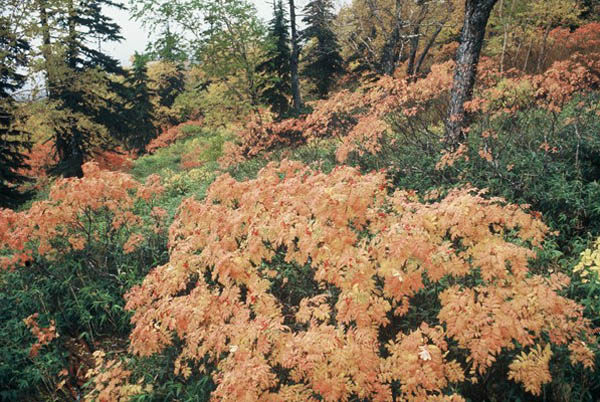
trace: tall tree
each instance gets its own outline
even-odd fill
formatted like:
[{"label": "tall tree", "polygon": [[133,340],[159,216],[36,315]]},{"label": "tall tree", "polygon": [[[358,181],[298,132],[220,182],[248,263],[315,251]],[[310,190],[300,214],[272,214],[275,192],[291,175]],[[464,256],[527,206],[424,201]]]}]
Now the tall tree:
[{"label": "tall tree", "polygon": [[471,100],[476,75],[477,67],[489,17],[494,6],[498,0],[466,0],[464,21],[460,37],[459,45],[456,55],[456,64],[453,85],[451,90],[448,117],[446,123],[446,142],[453,147],[458,143],[463,135],[463,129],[466,124],[466,116],[464,103]]},{"label": "tall tree", "polygon": [[256,10],[249,0],[130,0],[133,17],[143,22],[146,27],[153,29],[164,26],[167,22],[171,24],[174,30],[181,33],[182,46],[189,50],[191,62],[198,64],[206,75],[208,81],[226,86],[229,96],[241,103],[248,103],[254,108],[260,104],[260,89],[267,78],[264,74],[259,74],[257,68],[265,59],[265,44],[266,30],[264,25],[257,16]]},{"label": "tall tree", "polygon": [[59,116],[54,125],[54,142],[59,163],[51,171],[68,177],[82,175],[81,167],[94,148],[107,143],[111,137],[117,137],[126,127],[124,116],[124,103],[121,97],[125,91],[122,80],[115,78],[125,74],[117,60],[102,51],[102,45],[108,42],[121,40],[120,29],[104,12],[105,7],[123,8],[122,4],[109,0],[37,0],[40,24],[40,35],[42,39],[42,54],[45,60],[44,67],[47,82],[49,102],[56,108]]},{"label": "tall tree", "polygon": [[272,79],[264,83],[261,94],[265,102],[271,106],[272,110],[280,115],[284,114],[289,109],[288,97],[291,92],[291,70],[290,66],[291,54],[289,43],[289,35],[287,15],[283,5],[283,0],[277,0],[274,4],[274,16],[270,23],[268,40],[270,41],[269,48],[267,52],[267,60],[258,67],[259,71],[264,72]]},{"label": "tall tree", "polygon": [[14,104],[13,95],[15,91],[23,87],[25,80],[25,76],[19,73],[19,69],[25,66],[27,62],[27,54],[30,45],[25,41],[17,37],[13,29],[14,25],[9,16],[0,14],[0,207],[14,207],[24,200],[25,195],[18,190],[18,186],[27,180],[18,170],[26,167],[24,152],[30,145],[26,138],[25,134],[14,128]]},{"label": "tall tree", "polygon": [[128,149],[140,152],[144,150],[148,144],[157,134],[157,129],[155,126],[155,115],[150,90],[148,86],[149,81],[147,65],[148,61],[148,57],[136,53],[134,57],[132,69],[128,72],[128,76],[126,81],[128,92],[127,101],[126,120],[128,128],[122,139]]},{"label": "tall tree", "polygon": [[296,13],[294,0],[289,0],[291,36],[292,50],[290,58],[291,82],[295,113],[299,113],[302,107],[302,99],[300,89],[298,68],[299,62],[299,55],[300,51],[298,34],[296,24]]},{"label": "tall tree", "polygon": [[147,45],[146,51],[153,60],[158,60],[178,64],[178,65],[188,60],[188,55],[183,46],[184,41],[181,35],[172,31],[169,22],[167,21],[165,26],[157,39]]},{"label": "tall tree", "polygon": [[176,99],[185,90],[185,82],[186,76],[182,65],[177,63],[166,61],[153,61],[147,64],[148,85],[154,110],[154,126],[165,129],[173,125],[180,123],[179,114],[173,108]]},{"label": "tall tree", "polygon": [[326,96],[335,80],[335,76],[343,71],[343,63],[337,38],[332,28],[335,16],[333,10],[334,8],[332,0],[312,0],[305,6],[303,21],[306,25],[301,35],[303,40],[310,42],[305,57],[305,65],[303,69],[304,75],[315,84],[317,94],[322,98]]},{"label": "tall tree", "polygon": [[339,37],[343,47],[343,55],[354,61],[355,68],[362,69],[368,68],[382,74],[393,74],[401,61],[406,61],[406,71],[408,76],[418,76],[430,52],[438,41],[444,42],[459,33],[453,31],[458,16],[456,4],[462,0],[353,0],[343,8],[338,15]]}]

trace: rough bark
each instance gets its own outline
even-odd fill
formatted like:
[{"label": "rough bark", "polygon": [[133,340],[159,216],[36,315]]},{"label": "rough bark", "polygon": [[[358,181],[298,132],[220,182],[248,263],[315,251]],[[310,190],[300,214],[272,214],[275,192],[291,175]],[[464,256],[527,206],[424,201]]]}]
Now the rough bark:
[{"label": "rough bark", "polygon": [[389,38],[386,42],[382,51],[381,64],[383,73],[387,75],[391,75],[394,73],[398,59],[398,44],[400,41],[400,29],[399,24],[396,24]]},{"label": "rough bark", "polygon": [[77,52],[77,36],[76,25],[77,11],[73,2],[73,0],[68,1],[68,30],[67,49],[67,53],[66,57],[68,66],[72,69],[76,68],[77,60],[76,62]]},{"label": "rough bark", "polygon": [[[402,0],[396,0],[394,13],[395,17],[394,25],[391,33],[386,39],[382,52],[379,64],[380,64],[382,72],[387,75],[392,75],[400,58],[401,51],[398,49],[402,38],[401,32],[404,22],[401,15],[402,7]],[[382,27],[385,26],[379,14],[379,10],[373,2],[369,1],[368,3],[370,8]]]},{"label": "rough bark", "polygon": [[414,27],[411,34],[410,43],[410,50],[407,68],[407,76],[412,80],[414,80],[416,71],[417,55],[422,34],[421,31],[421,25],[427,16],[429,7],[429,3],[426,1],[419,0],[416,2],[420,8],[418,17],[414,23]]},{"label": "rough bark", "polygon": [[419,58],[414,71],[414,74],[416,77],[419,73],[425,59],[436,40],[446,22],[447,22],[447,18],[441,22],[438,26],[426,45]]},{"label": "rough bark", "polygon": [[51,60],[51,44],[52,46],[48,16],[47,5],[45,0],[40,0],[38,6],[39,6],[40,20],[40,25],[42,36],[42,40],[43,44],[42,49],[42,54],[44,58],[46,81],[46,89],[49,98],[53,99],[55,96],[55,80],[52,73]]},{"label": "rough bark", "polygon": [[302,107],[302,100],[300,91],[298,67],[299,54],[298,35],[296,25],[296,17],[294,0],[289,0],[290,12],[290,21],[292,37],[291,36],[292,44],[292,49],[290,63],[292,92],[294,104],[294,108],[297,113],[299,113]]},{"label": "rough bark", "polygon": [[416,58],[419,46],[420,38],[420,26],[416,25],[412,33],[410,41],[410,50],[407,68],[407,76],[410,78],[414,76],[415,70],[415,66]]},{"label": "rough bark", "polygon": [[446,144],[454,146],[462,140],[463,130],[467,122],[464,103],[471,100],[479,58],[484,39],[486,27],[490,14],[497,0],[466,0],[464,24],[461,33],[459,46],[456,56],[456,66],[453,85],[450,96],[450,102],[446,127]]}]

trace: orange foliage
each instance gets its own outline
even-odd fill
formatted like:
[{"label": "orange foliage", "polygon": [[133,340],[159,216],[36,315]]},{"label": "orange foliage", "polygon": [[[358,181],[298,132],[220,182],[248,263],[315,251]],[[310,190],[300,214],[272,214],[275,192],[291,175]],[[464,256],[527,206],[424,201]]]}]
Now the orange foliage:
[{"label": "orange foliage", "polygon": [[189,151],[181,155],[180,168],[184,170],[187,170],[201,167],[204,163],[199,156],[202,154],[203,150],[201,147],[196,145],[192,147]]},{"label": "orange foliage", "polygon": [[[0,251],[5,251],[0,258],[0,267],[5,269],[25,264],[37,255],[50,259],[55,259],[65,252],[84,249],[89,242],[97,240],[98,233],[94,228],[94,214],[104,214],[108,224],[107,235],[119,231],[132,232],[142,227],[142,218],[135,213],[136,202],[141,199],[147,201],[164,191],[157,176],[150,176],[145,185],[138,182],[131,176],[124,173],[101,170],[96,162],[88,162],[83,166],[84,178],[57,179],[52,186],[47,200],[35,202],[28,211],[17,212],[7,209],[0,209]],[[132,238],[128,243],[128,252],[132,251],[139,241]]]},{"label": "orange foliage", "polygon": [[132,152],[128,152],[119,147],[113,150],[101,151],[94,153],[92,160],[98,164],[99,168],[103,170],[120,171],[127,172],[133,167],[133,162],[136,158],[136,155]]},{"label": "orange foliage", "polygon": [[57,162],[54,151],[54,143],[51,141],[47,141],[43,142],[39,142],[34,144],[31,149],[26,155],[26,162],[29,168],[20,172],[26,176],[38,179],[46,177],[46,172],[48,168],[56,164]]},{"label": "orange foliage", "polygon": [[[392,393],[400,393],[401,400],[463,400],[459,395],[447,396],[454,384],[482,379],[501,354],[541,350],[560,345],[579,343],[581,351],[572,349],[571,361],[591,367],[590,344],[595,341],[588,321],[582,317],[582,306],[557,294],[569,281],[559,273],[546,278],[529,272],[528,263],[547,233],[547,227],[531,214],[500,199],[487,200],[472,190],[455,190],[439,202],[420,203],[414,193],[398,191],[390,195],[384,172],[362,175],[353,168],[338,167],[329,174],[314,172],[299,163],[284,161],[278,166],[270,163],[254,180],[239,182],[224,174],[212,184],[204,201],[185,199],[170,230],[170,262],[151,271],[143,283],[127,293],[127,309],[134,311],[131,344],[135,353],[147,357],[176,344],[182,344],[174,370],[187,378],[193,369],[202,372],[207,361],[216,365],[214,400],[235,401],[305,401],[392,400]],[[545,357],[537,358],[516,357],[509,376],[535,394],[541,384],[548,382]],[[439,297],[441,309],[433,323],[411,314],[411,298],[431,284],[449,283]],[[285,282],[277,268],[281,258],[299,269],[316,285],[294,305],[281,293],[292,292],[297,284]]]},{"label": "orange foliage", "polygon": [[167,129],[156,138],[154,139],[147,145],[146,150],[147,152],[152,153],[159,149],[164,148],[177,141],[186,137],[185,133],[181,128],[188,126],[194,126],[198,127],[203,126],[202,120],[194,120],[186,122],[173,126]]},{"label": "orange foliage", "polygon": [[125,402],[130,401],[133,396],[152,391],[150,386],[143,387],[139,384],[130,384],[129,381],[132,372],[123,368],[123,363],[116,360],[110,360],[106,361],[104,352],[100,351],[94,352],[95,363],[95,367],[86,373],[86,378],[92,379],[94,388],[85,396],[84,400],[92,402]]},{"label": "orange foliage", "polygon": [[37,338],[37,342],[31,347],[30,354],[30,358],[35,358],[38,354],[39,350],[44,346],[48,344],[53,340],[58,337],[58,333],[56,331],[56,327],[54,321],[50,321],[50,326],[46,328],[41,328],[37,322],[39,315],[40,314],[36,313],[23,320],[25,324],[30,330],[35,337]]},{"label": "orange foliage", "polygon": [[436,112],[441,116],[443,112],[438,103],[445,104],[443,100],[451,87],[453,74],[453,61],[432,66],[430,74],[423,79],[414,82],[405,77],[383,77],[374,83],[367,82],[355,91],[343,90],[334,94],[328,99],[316,101],[310,104],[314,112],[302,117],[276,121],[266,112],[255,113],[238,135],[238,144],[226,147],[221,163],[228,165],[278,147],[299,144],[325,137],[333,137],[339,139],[341,144],[337,154],[339,160],[343,162],[352,151],[375,154],[380,151],[383,138],[389,128],[387,120],[390,114],[394,114],[394,124],[400,124],[406,119],[419,120],[414,117],[424,112],[431,113]]},{"label": "orange foliage", "polygon": [[[440,64],[434,64],[426,77],[415,81],[401,76],[385,76],[374,82],[365,82],[353,91],[343,90],[331,95],[329,99],[321,100],[311,103],[312,113],[301,117],[277,121],[267,112],[255,113],[245,127],[239,132],[237,145],[227,144],[221,163],[230,165],[279,147],[301,144],[325,137],[338,139],[337,159],[342,163],[354,152],[360,155],[365,153],[378,154],[386,146],[394,145],[388,135],[392,126],[396,135],[412,142],[421,133],[429,133],[432,123],[437,124],[444,121],[446,112],[446,102],[453,80],[454,62],[450,61]],[[579,28],[573,32],[557,29],[551,34],[554,41],[569,51],[567,56],[557,59],[548,70],[536,75],[529,75],[514,69],[501,72],[496,60],[483,57],[479,64],[477,85],[473,100],[467,103],[466,108],[468,112],[485,114],[490,118],[512,115],[528,107],[538,106],[557,113],[579,92],[600,87],[600,57],[596,44],[600,42],[600,24],[590,23]],[[484,150],[481,155],[488,160],[493,156]]]},{"label": "orange foliage", "polygon": [[[26,162],[29,168],[20,170],[20,173],[36,180],[35,188],[40,189],[49,184],[50,180],[47,174],[47,170],[58,163],[55,152],[53,141],[37,142],[32,147],[30,151],[26,153]],[[97,149],[92,152],[92,157],[87,159],[97,163],[101,169],[105,170],[120,171],[128,171],[132,168],[136,155],[118,147],[113,150],[107,150]]]},{"label": "orange foliage", "polygon": [[288,146],[299,140],[303,142],[301,131],[302,130],[301,119],[288,119],[281,121],[275,121],[274,115],[271,111],[264,109],[260,109],[248,115],[248,120],[242,129],[237,132],[238,140],[238,144],[226,143],[224,146],[223,158],[222,156],[219,161],[222,166],[231,166],[241,161],[277,147]]},{"label": "orange foliage", "polygon": [[600,87],[600,58],[598,54],[586,56],[579,54],[575,54],[567,60],[554,63],[549,70],[537,76],[533,77],[532,81],[537,90],[535,94],[539,105],[551,111],[558,112],[562,109],[566,102],[572,99],[573,95],[582,90],[591,89]]},{"label": "orange foliage", "polygon": [[549,35],[550,41],[552,42],[553,52],[560,52],[564,59],[569,57],[567,56],[577,52],[583,54],[597,52],[600,47],[600,23],[596,22],[592,22],[579,27],[573,31],[567,28],[559,27],[552,30]]},{"label": "orange foliage", "polygon": [[500,74],[495,74],[495,78],[488,81],[488,86],[479,88],[475,97],[464,106],[470,113],[479,113],[491,118],[515,114],[519,111],[532,106],[537,106],[558,114],[562,109],[575,95],[584,91],[600,87],[600,54],[595,53],[586,55],[577,53],[565,60],[555,62],[547,71],[536,75],[525,75],[513,70]]}]

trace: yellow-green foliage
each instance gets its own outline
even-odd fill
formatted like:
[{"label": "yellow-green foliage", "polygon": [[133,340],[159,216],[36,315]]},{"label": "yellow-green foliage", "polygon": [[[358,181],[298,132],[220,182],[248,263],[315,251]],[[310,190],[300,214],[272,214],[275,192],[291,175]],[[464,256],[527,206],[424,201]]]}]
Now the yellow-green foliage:
[{"label": "yellow-green foliage", "polygon": [[155,119],[155,125],[162,127],[167,127],[176,123],[180,119],[181,112],[178,108],[172,107],[176,98],[183,89],[185,80],[183,72],[176,64],[162,61],[155,61],[148,64],[148,73],[149,81],[148,86],[152,94],[151,101],[154,107]]},{"label": "yellow-green foliage", "polygon": [[176,172],[169,169],[164,172],[164,185],[167,192],[170,193],[189,194],[205,186],[213,181],[216,175],[210,168],[203,167],[181,172]]},{"label": "yellow-green foliage", "polygon": [[[200,107],[206,123],[207,127],[224,127],[242,120],[248,115],[252,108],[251,100],[247,97],[241,96],[238,98],[231,96],[231,85],[221,82],[217,82],[208,86],[207,90],[200,100]],[[236,79],[231,80],[236,82]]]},{"label": "yellow-green foliage", "polygon": [[575,273],[579,272],[583,279],[581,280],[585,283],[589,282],[590,278],[590,274],[596,281],[600,275],[600,237],[594,242],[593,246],[587,249],[581,253],[581,258],[580,262],[576,265],[573,271]]}]

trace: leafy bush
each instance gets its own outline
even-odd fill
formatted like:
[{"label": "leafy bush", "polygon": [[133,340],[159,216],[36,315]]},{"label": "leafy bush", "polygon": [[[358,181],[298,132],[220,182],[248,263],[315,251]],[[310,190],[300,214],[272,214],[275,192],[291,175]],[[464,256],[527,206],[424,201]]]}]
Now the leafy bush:
[{"label": "leafy bush", "polygon": [[48,398],[76,399],[84,382],[83,375],[89,364],[91,351],[106,341],[123,336],[130,330],[129,314],[124,311],[123,294],[144,277],[148,266],[163,261],[166,251],[165,236],[168,213],[155,205],[157,196],[164,190],[156,176],[149,177],[145,184],[138,183],[132,176],[119,172],[102,171],[94,162],[84,165],[84,177],[80,179],[59,179],[51,187],[48,199],[33,202],[29,209],[20,212],[0,210],[0,320],[0,385],[3,400],[21,400],[30,395],[48,394]]},{"label": "leafy bush", "polygon": [[208,163],[215,162],[221,157],[223,144],[230,134],[224,130],[208,130],[192,122],[172,128],[164,133],[164,137],[157,137],[161,141],[154,144],[153,154],[146,155],[136,160],[132,172],[137,178],[144,178],[151,174],[160,174],[164,171],[168,170],[177,172],[181,170],[202,166]]},{"label": "leafy bush", "polygon": [[498,199],[487,200],[472,190],[454,190],[441,200],[420,201],[413,192],[397,191],[390,195],[384,172],[362,175],[353,168],[337,167],[330,174],[316,173],[297,163],[285,161],[279,166],[270,163],[254,180],[239,182],[224,174],[210,187],[205,201],[185,200],[170,231],[170,261],[152,270],[141,285],[127,293],[127,308],[134,311],[131,347],[139,356],[154,356],[175,349],[174,373],[182,377],[211,375],[217,387],[211,396],[217,400],[259,400],[288,401],[369,399],[439,400],[526,398],[539,394],[566,362],[592,369],[596,340],[589,321],[582,316],[582,307],[559,294],[569,283],[567,276],[542,269],[532,272],[527,266],[547,234],[547,227],[527,211]]},{"label": "leafy bush", "polygon": [[560,113],[534,108],[489,121],[480,120],[472,126],[466,143],[455,153],[438,157],[442,149],[441,144],[433,145],[428,151],[418,146],[404,146],[401,153],[386,152],[378,157],[356,158],[352,160],[366,170],[374,168],[376,162],[390,164],[395,185],[422,191],[438,187],[447,188],[468,183],[478,188],[488,188],[492,195],[504,197],[511,202],[531,205],[534,210],[540,211],[552,229],[560,231],[559,241],[563,251],[570,254],[574,251],[571,243],[581,236],[600,235],[600,209],[597,201],[600,197],[600,138],[597,134],[600,127],[597,113],[598,93],[582,98],[577,98],[565,105]]}]

